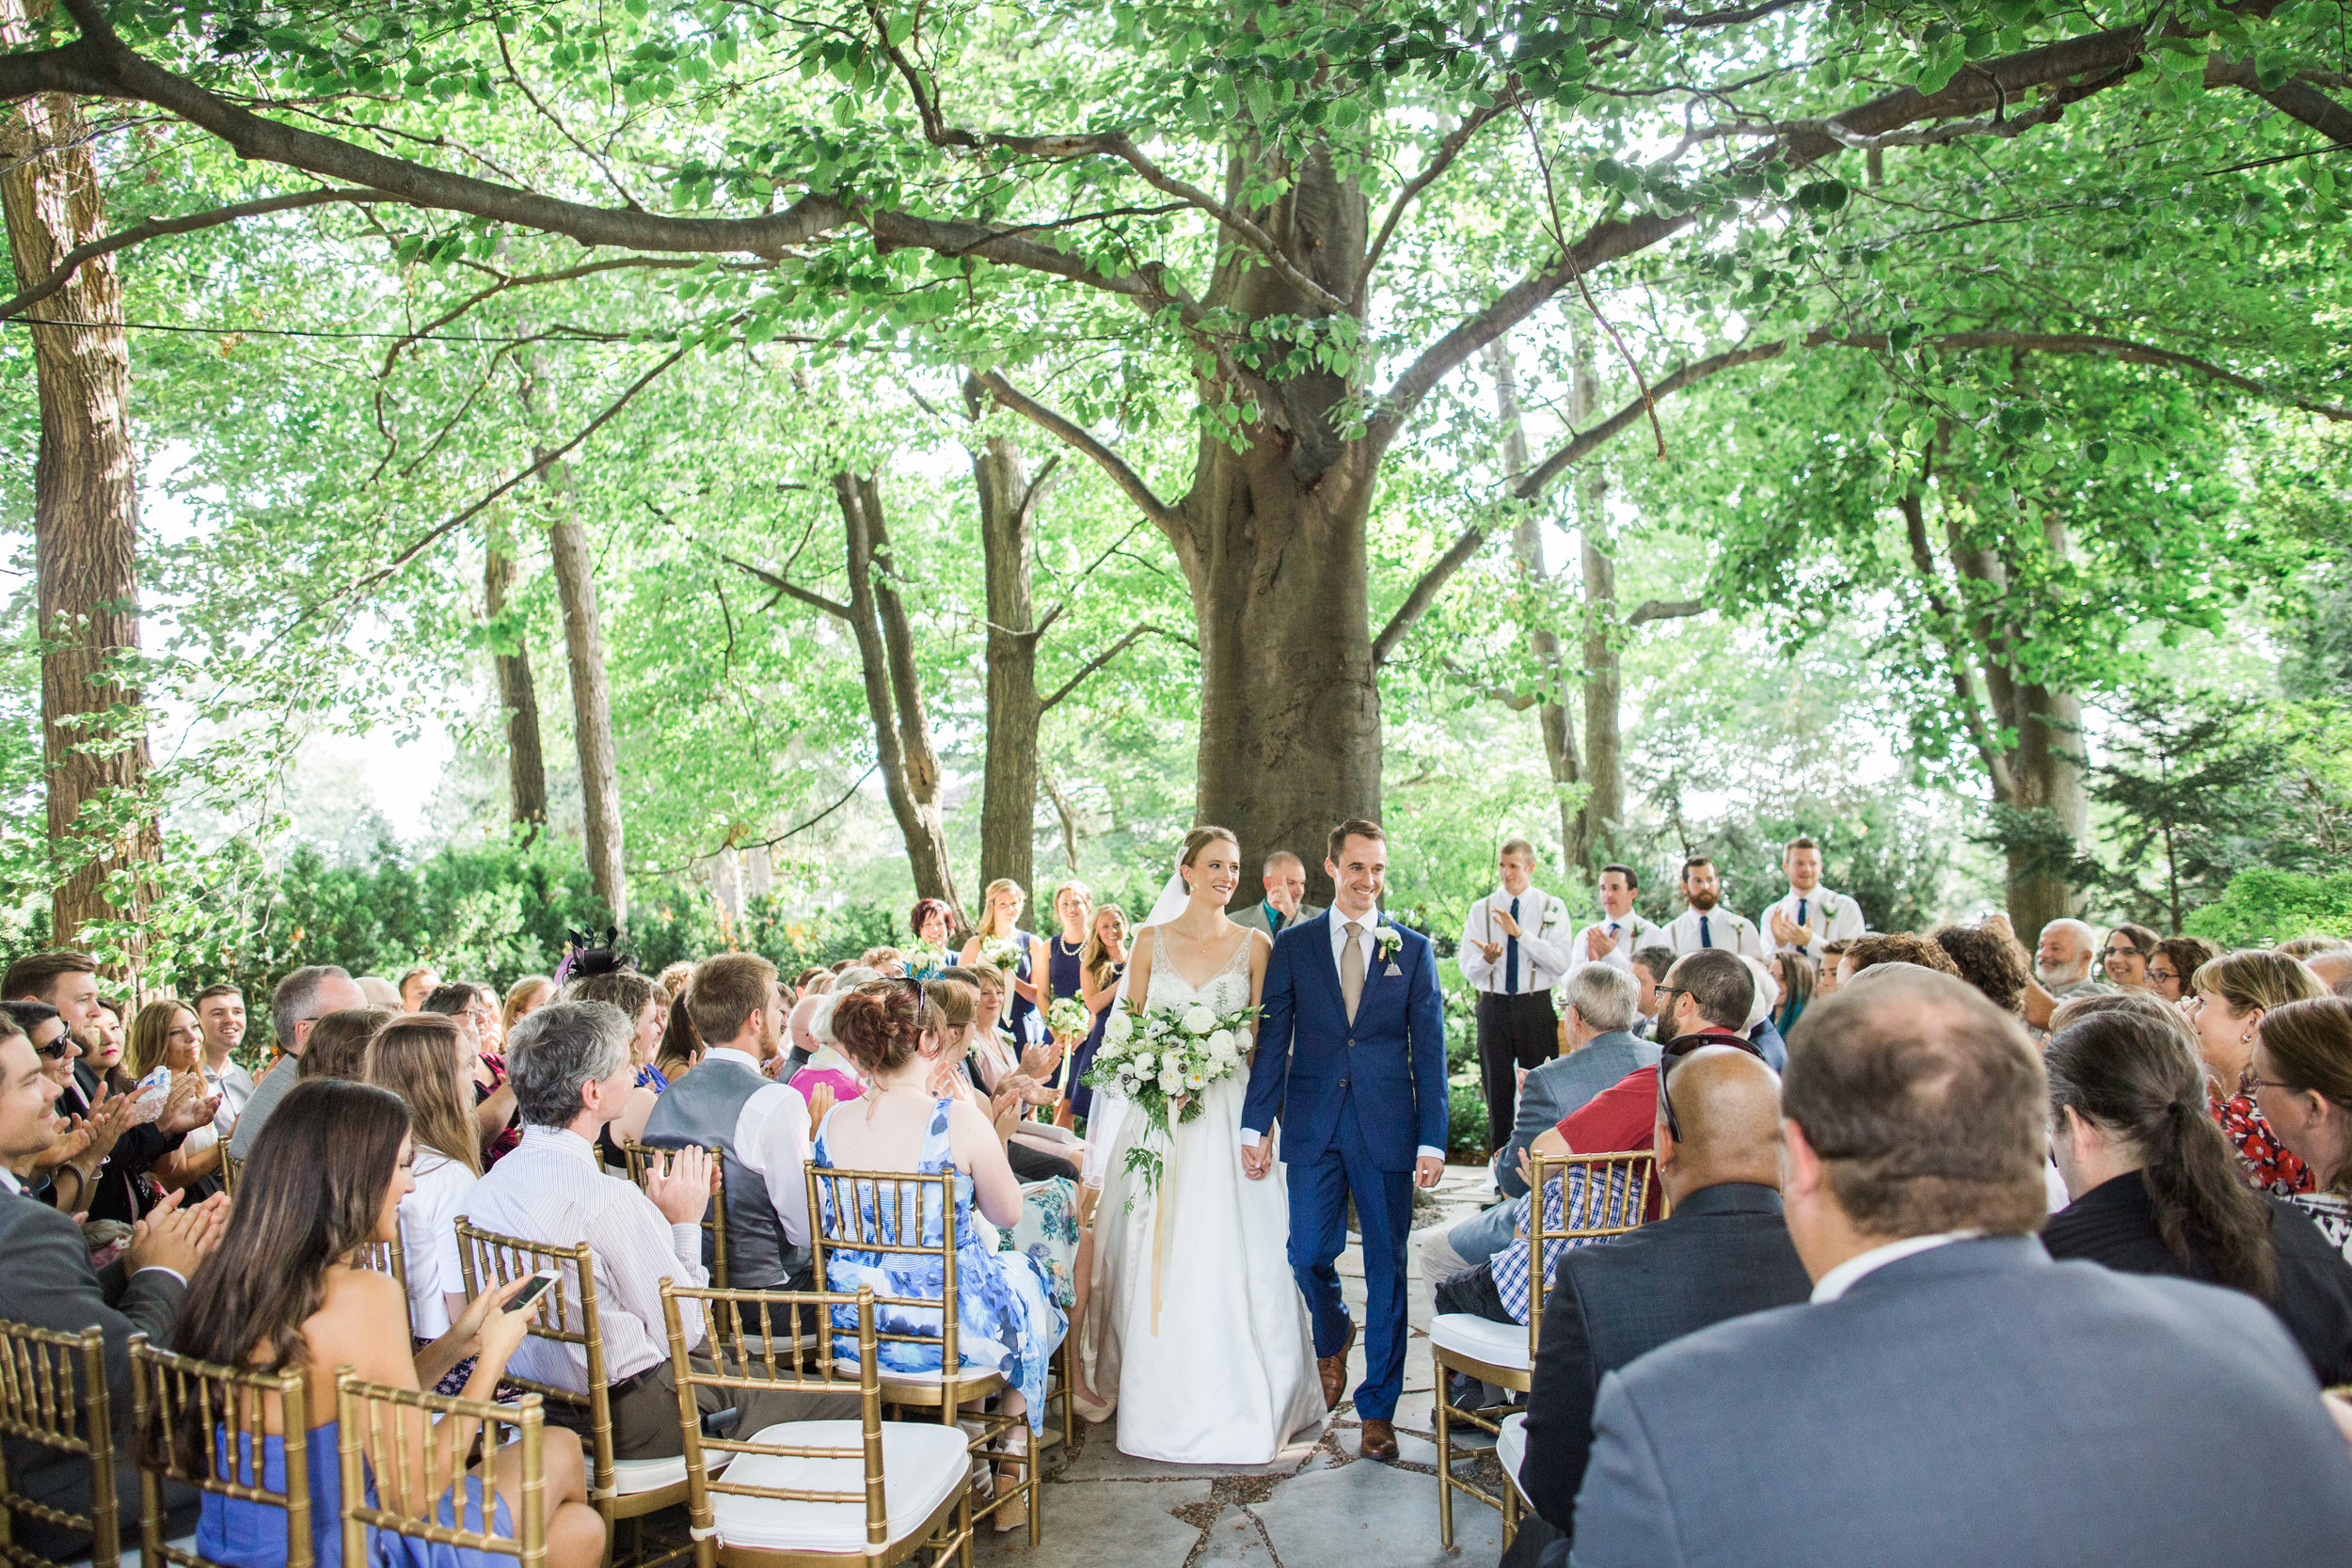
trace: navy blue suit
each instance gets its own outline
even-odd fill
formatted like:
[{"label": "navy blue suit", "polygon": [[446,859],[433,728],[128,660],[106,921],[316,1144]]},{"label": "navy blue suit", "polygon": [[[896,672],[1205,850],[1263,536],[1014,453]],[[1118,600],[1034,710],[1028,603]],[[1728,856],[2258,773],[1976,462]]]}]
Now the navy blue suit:
[{"label": "navy blue suit", "polygon": [[1443,1007],[1428,940],[1404,927],[1392,958],[1370,958],[1355,1020],[1349,1021],[1332,949],[1332,911],[1289,926],[1276,939],[1263,986],[1256,1052],[1242,1117],[1243,1128],[1269,1135],[1280,1124],[1280,1153],[1288,1168],[1291,1265],[1308,1304],[1318,1356],[1339,1354],[1350,1326],[1334,1262],[1345,1244],[1348,1200],[1353,1197],[1362,1235],[1367,1296],[1366,1374],[1354,1398],[1359,1418],[1391,1419],[1401,1388],[1407,1338],[1406,1243],[1411,1221],[1411,1176],[1419,1147],[1445,1148],[1448,1119]]}]

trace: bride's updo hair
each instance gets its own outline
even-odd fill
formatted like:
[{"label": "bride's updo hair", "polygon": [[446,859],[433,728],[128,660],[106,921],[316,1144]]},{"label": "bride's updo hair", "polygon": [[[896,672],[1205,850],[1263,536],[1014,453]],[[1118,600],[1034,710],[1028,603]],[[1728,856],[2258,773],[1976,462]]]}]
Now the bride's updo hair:
[{"label": "bride's updo hair", "polygon": [[941,1025],[937,1010],[918,984],[905,981],[875,981],[858,985],[835,1003],[829,1024],[834,1040],[862,1073],[871,1076],[901,1068],[917,1053],[922,1034],[937,1031]]},{"label": "bride's updo hair", "polygon": [[1221,841],[1233,844],[1238,857],[1239,847],[1238,837],[1231,831],[1216,825],[1204,825],[1194,829],[1184,838],[1178,864],[1182,867],[1190,867],[1195,864],[1201,850],[1211,843]]}]

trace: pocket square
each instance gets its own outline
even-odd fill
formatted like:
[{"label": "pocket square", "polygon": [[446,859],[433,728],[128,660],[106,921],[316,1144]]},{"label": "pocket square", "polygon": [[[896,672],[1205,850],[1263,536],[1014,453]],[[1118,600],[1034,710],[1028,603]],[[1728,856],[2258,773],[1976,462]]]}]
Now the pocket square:
[{"label": "pocket square", "polygon": [[1402,972],[1397,964],[1391,960],[1382,972],[1385,976],[1402,976]]}]

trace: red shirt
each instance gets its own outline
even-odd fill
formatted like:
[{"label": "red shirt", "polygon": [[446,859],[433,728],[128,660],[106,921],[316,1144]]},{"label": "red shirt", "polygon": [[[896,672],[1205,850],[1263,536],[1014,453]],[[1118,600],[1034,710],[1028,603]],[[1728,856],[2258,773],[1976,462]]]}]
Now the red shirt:
[{"label": "red shirt", "polygon": [[1572,1152],[1585,1154],[1653,1148],[1658,1105],[1658,1068],[1651,1066],[1637,1069],[1560,1121],[1556,1128]]}]

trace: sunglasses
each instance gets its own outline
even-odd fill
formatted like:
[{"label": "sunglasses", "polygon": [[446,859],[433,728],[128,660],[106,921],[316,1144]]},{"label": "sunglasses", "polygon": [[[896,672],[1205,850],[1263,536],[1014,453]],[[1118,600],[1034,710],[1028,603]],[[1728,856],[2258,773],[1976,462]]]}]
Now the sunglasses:
[{"label": "sunglasses", "polygon": [[61,1036],[50,1043],[34,1047],[37,1056],[54,1061],[66,1059],[73,1049],[73,1045],[69,1037]]}]

